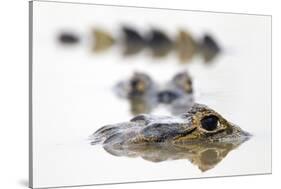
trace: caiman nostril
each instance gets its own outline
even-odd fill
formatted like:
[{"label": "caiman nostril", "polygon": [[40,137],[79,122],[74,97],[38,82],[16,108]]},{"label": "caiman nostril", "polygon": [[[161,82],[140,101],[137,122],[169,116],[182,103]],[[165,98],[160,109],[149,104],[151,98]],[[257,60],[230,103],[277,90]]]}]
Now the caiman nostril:
[{"label": "caiman nostril", "polygon": [[146,123],[147,124],[149,122],[147,116],[148,115],[141,114],[139,115],[138,115],[134,117],[129,121],[131,122],[135,122],[142,121]]}]

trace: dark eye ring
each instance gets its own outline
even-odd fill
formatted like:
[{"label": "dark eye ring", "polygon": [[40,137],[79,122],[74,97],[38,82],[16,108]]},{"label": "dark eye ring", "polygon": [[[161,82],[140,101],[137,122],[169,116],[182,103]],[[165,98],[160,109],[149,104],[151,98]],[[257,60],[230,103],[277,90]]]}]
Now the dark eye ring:
[{"label": "dark eye ring", "polygon": [[213,115],[208,115],[210,116],[205,116],[205,117],[201,119],[201,127],[206,130],[209,131],[213,131],[217,129],[219,125],[219,118],[217,116]]}]

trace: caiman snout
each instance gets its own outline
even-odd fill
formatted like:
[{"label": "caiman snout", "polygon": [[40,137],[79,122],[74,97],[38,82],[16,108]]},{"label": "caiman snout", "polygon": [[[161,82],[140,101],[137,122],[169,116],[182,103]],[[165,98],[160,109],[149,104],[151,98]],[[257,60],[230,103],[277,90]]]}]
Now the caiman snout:
[{"label": "caiman snout", "polygon": [[200,104],[194,104],[187,112],[178,116],[160,116],[141,114],[131,119],[130,121],[122,123],[105,126],[95,132],[91,138],[93,143],[109,144],[120,145],[141,144],[170,143],[177,144],[186,143],[209,142],[234,141],[245,140],[251,136],[248,132],[244,131],[239,127],[229,122],[218,113],[204,105]]}]

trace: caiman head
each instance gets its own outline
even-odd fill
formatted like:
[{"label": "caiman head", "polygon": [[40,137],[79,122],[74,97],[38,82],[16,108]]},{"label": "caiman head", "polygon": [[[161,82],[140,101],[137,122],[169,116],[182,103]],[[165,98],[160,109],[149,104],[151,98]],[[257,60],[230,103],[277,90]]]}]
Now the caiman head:
[{"label": "caiman head", "polygon": [[237,126],[229,122],[218,113],[204,105],[198,104],[194,104],[187,112],[176,117],[145,115],[139,115],[135,117],[128,122],[105,126],[96,131],[91,137],[92,144],[100,143],[107,152],[115,156],[140,157],[148,161],[155,162],[160,162],[170,160],[186,159],[198,166],[201,171],[206,171],[214,167],[231,151],[250,138],[251,135]]},{"label": "caiman head", "polygon": [[218,113],[204,105],[198,104],[194,104],[187,112],[177,116],[158,116],[142,114],[135,117],[128,122],[121,123],[105,126],[96,131],[91,137],[92,143],[100,143],[106,145],[120,145],[143,144],[166,143],[179,144],[183,143],[188,144],[218,142],[224,142],[231,143],[244,140],[250,137],[249,133],[244,131],[237,126],[229,122]]}]

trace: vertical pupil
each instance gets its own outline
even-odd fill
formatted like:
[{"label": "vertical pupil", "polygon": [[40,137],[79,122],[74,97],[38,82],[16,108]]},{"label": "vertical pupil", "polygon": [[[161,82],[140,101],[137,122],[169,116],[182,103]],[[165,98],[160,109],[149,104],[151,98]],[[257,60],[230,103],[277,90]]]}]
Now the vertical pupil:
[{"label": "vertical pupil", "polygon": [[202,128],[208,131],[212,131],[216,129],[218,124],[218,117],[214,116],[215,115],[212,115],[204,117],[201,121]]}]

